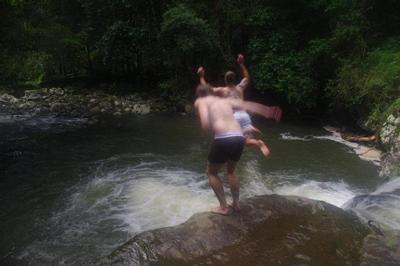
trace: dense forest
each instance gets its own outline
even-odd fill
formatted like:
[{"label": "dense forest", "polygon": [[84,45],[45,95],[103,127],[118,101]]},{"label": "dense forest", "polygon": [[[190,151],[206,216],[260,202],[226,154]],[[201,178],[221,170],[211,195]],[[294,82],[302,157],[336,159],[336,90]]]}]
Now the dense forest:
[{"label": "dense forest", "polygon": [[6,87],[38,87],[49,81],[84,78],[116,80],[123,79],[137,85],[137,89],[150,88],[172,101],[177,98],[191,96],[196,80],[195,70],[200,64],[207,68],[207,79],[220,83],[223,72],[229,69],[235,69],[235,55],[243,52],[253,78],[252,91],[262,94],[274,95],[284,104],[301,113],[316,110],[326,112],[347,114],[351,117],[368,119],[370,129],[380,127],[385,115],[400,110],[400,2],[396,0],[244,0],[198,1],[172,0],[164,1],[146,0],[1,0],[0,5],[0,82]]}]

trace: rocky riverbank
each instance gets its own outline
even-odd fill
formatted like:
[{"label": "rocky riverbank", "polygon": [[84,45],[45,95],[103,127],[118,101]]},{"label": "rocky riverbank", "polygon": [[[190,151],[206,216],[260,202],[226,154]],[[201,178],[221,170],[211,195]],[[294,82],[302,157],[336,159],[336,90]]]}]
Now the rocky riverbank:
[{"label": "rocky riverbank", "polygon": [[324,127],[324,129],[332,133],[336,139],[340,139],[340,142],[354,149],[356,153],[361,159],[373,162],[381,167],[380,176],[385,177],[400,177],[400,113],[394,113],[388,116],[382,127],[375,135],[369,136],[359,136],[350,134],[347,132],[343,132],[341,129],[328,126]]},{"label": "rocky riverbank", "polygon": [[[360,222],[356,216],[350,213],[326,203],[298,197],[286,197],[275,195],[263,195],[244,200],[242,212],[233,214],[229,216],[222,216],[210,213],[199,213],[194,215],[187,221],[181,225],[148,231],[138,235],[107,257],[102,259],[98,264],[103,265],[304,265],[398,265],[400,258],[395,254],[398,250],[400,241],[399,237],[383,236],[381,232],[377,232]],[[389,255],[385,257],[376,256],[376,252]],[[390,245],[385,244],[390,239]]]},{"label": "rocky riverbank", "polygon": [[382,129],[379,134],[381,142],[384,146],[386,150],[386,152],[383,157],[382,161],[382,165],[381,176],[400,176],[400,115],[391,114],[393,115],[389,115],[385,123],[384,124]]},{"label": "rocky riverbank", "polygon": [[[145,98],[138,94],[133,94],[122,96],[113,95],[103,92],[94,92],[73,88],[43,88],[35,90],[27,90],[22,97],[18,98],[12,95],[4,93],[0,95],[0,113],[15,115],[27,114],[32,115],[46,115],[50,114],[59,116],[78,117],[88,118],[89,123],[93,123],[97,122],[99,117],[105,115],[119,116],[131,114],[144,115],[153,112],[161,112],[169,110],[161,99],[151,99]],[[182,109],[187,112],[191,111],[189,104],[185,104]]]}]

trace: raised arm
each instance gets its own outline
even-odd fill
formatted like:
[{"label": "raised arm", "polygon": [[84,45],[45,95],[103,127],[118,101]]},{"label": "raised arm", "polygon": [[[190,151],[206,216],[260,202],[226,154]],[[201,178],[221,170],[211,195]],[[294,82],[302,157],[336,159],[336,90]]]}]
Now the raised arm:
[{"label": "raised arm", "polygon": [[198,77],[199,75],[200,84],[205,85],[207,85],[208,84],[205,78],[205,71],[204,67],[200,66],[197,71]]},{"label": "raised arm", "polygon": [[244,90],[249,87],[250,81],[250,75],[244,63],[244,57],[242,54],[238,54],[237,61],[241,69],[242,75],[243,77],[241,81],[238,85],[242,90]]},{"label": "raised arm", "polygon": [[236,100],[233,99],[229,101],[231,102],[233,108],[240,108],[252,113],[262,116],[268,119],[272,119],[278,122],[280,121],[282,116],[282,112],[281,108],[277,106],[269,107],[262,104],[257,103],[248,101]]},{"label": "raised arm", "polygon": [[215,87],[208,83],[205,78],[205,71],[204,67],[200,66],[197,71],[197,73],[199,77],[200,84],[205,85],[209,85],[212,92],[212,94],[217,95],[222,97],[223,95],[223,91],[224,87]]},{"label": "raised arm", "polygon": [[282,111],[280,107],[276,106],[269,107],[262,104],[256,103],[255,102],[243,101],[242,105],[245,110],[259,115],[264,117],[264,118],[276,120],[274,121],[279,122],[281,119],[282,115]]}]

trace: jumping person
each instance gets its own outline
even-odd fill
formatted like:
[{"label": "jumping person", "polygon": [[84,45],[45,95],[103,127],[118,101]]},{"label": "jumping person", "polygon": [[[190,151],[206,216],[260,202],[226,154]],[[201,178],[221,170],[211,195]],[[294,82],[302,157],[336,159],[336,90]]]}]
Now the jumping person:
[{"label": "jumping person", "polygon": [[[248,88],[250,81],[250,75],[244,63],[244,59],[243,55],[239,54],[237,60],[242,72],[243,77],[240,83],[236,85],[236,74],[231,71],[226,72],[224,79],[225,79],[225,87],[212,87],[213,94],[222,97],[227,97],[235,99],[243,99],[244,92],[246,88]],[[248,113],[241,109],[235,109],[234,116],[239,123],[241,127],[245,137],[245,144],[259,149],[265,157],[269,157],[270,151],[264,141],[255,138],[255,133],[262,135],[261,131],[252,125],[251,119]],[[272,118],[279,121],[282,113],[279,107],[269,107],[269,113],[268,118]],[[200,84],[205,86],[209,86],[205,78],[205,71],[203,67],[199,67],[197,73],[200,80]]]},{"label": "jumping person", "polygon": [[226,164],[227,176],[233,200],[231,207],[236,211],[240,211],[239,196],[239,179],[235,172],[236,165],[240,158],[244,147],[245,141],[241,127],[234,117],[234,109],[243,109],[256,113],[265,117],[267,112],[266,107],[256,103],[246,102],[238,99],[224,98],[218,97],[211,95],[212,88],[207,85],[200,84],[196,90],[197,98],[194,105],[196,112],[199,117],[202,129],[206,131],[210,131],[214,134],[214,138],[208,158],[207,174],[209,179],[209,182],[219,202],[219,207],[212,209],[212,212],[224,215],[230,214],[230,209],[226,201],[223,185],[221,180],[218,176],[218,172],[224,164]]}]

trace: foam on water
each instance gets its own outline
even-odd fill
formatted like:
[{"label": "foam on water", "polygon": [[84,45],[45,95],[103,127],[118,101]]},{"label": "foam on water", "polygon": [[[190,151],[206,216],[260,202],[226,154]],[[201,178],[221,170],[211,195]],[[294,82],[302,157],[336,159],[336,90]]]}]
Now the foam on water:
[{"label": "foam on water", "polygon": [[348,184],[343,181],[333,182],[323,182],[315,181],[308,177],[302,176],[298,174],[281,171],[273,173],[264,173],[259,167],[257,160],[249,160],[242,165],[243,176],[250,177],[241,181],[241,197],[249,197],[257,195],[271,194],[274,193],[282,195],[292,195],[310,198],[317,200],[321,200],[336,206],[340,207],[346,202],[362,192],[362,191],[352,188]]},{"label": "foam on water", "polygon": [[392,179],[378,187],[372,194],[373,195],[377,195],[385,193],[398,193],[398,190],[400,190],[400,177],[398,177],[393,179]]},{"label": "foam on water", "polygon": [[[87,184],[78,184],[67,198],[63,210],[53,214],[50,220],[46,222],[46,239],[37,240],[32,243],[19,255],[19,259],[35,257],[45,263],[67,263],[71,261],[77,262],[82,253],[92,252],[97,257],[106,254],[126,241],[135,234],[146,230],[178,224],[185,221],[194,213],[206,211],[218,203],[209,185],[204,173],[199,173],[178,169],[165,168],[162,164],[149,154],[141,156],[155,161],[140,162],[133,166],[115,170],[110,170],[113,161],[119,161],[113,157],[109,160],[100,162],[95,174]],[[42,254],[44,250],[48,250],[51,245],[52,252],[48,254]],[[97,238],[98,244],[93,249],[93,243]],[[80,249],[75,249],[78,242]],[[62,257],[63,261],[59,261]]]},{"label": "foam on water", "polygon": [[[92,175],[85,178],[65,195],[63,206],[55,206],[56,211],[48,221],[40,221],[45,229],[45,239],[38,239],[26,247],[19,257],[21,260],[32,259],[43,264],[65,264],[78,263],[88,259],[88,255],[94,259],[107,254],[128,240],[136,234],[151,229],[174,225],[184,222],[192,215],[199,212],[206,211],[218,204],[217,200],[209,186],[205,173],[187,170],[177,167],[172,167],[168,158],[150,153],[117,155],[104,160],[97,161]],[[257,195],[276,193],[283,195],[296,195],[324,201],[340,207],[344,203],[361,192],[350,188],[345,182],[321,182],[310,180],[306,177],[283,172],[269,173],[263,172],[258,160],[244,160],[240,169],[241,181],[241,197],[249,197]],[[229,201],[229,189],[225,190]]]},{"label": "foam on water", "polygon": [[323,128],[331,133],[331,135],[327,135],[317,136],[308,135],[304,137],[294,136],[290,132],[281,133],[281,139],[285,140],[294,141],[301,141],[324,140],[328,140],[336,142],[344,145],[350,148],[352,152],[356,153],[360,158],[364,160],[369,161],[378,166],[380,165],[380,160],[381,152],[377,149],[353,142],[348,141],[342,138],[341,134],[335,131],[331,127],[327,126]]},{"label": "foam on water", "polygon": [[331,134],[332,135],[327,135],[317,136],[309,135],[302,137],[293,135],[289,132],[279,134],[281,135],[281,139],[285,140],[294,141],[302,141],[323,140],[328,140],[340,143],[345,145],[353,149],[357,149],[360,145],[356,143],[344,140],[339,133],[330,130]]},{"label": "foam on water", "polygon": [[290,140],[299,141],[309,141],[313,140],[313,136],[306,136],[304,137],[294,136],[289,132],[284,132],[286,133],[281,133],[280,135],[283,140],[287,140],[292,141]]},{"label": "foam on water", "polygon": [[270,179],[262,173],[261,169],[259,167],[257,160],[250,160],[243,163],[241,167],[243,172],[242,176],[247,177],[246,179],[242,178],[241,183],[240,189],[241,193],[241,197],[249,197],[257,195],[272,194],[271,186],[268,182]]},{"label": "foam on water", "polygon": [[396,178],[383,184],[372,193],[361,195],[351,200],[344,205],[344,208],[353,210],[360,217],[365,221],[372,220],[377,222],[384,227],[400,230],[400,178]]},{"label": "foam on water", "polygon": [[275,190],[276,193],[282,195],[293,195],[305,197],[313,199],[318,200],[324,201],[333,205],[340,207],[346,202],[350,199],[357,195],[357,192],[353,191],[346,183],[342,182],[325,182],[311,181],[307,181],[304,183],[299,185],[287,184],[277,188]]}]

